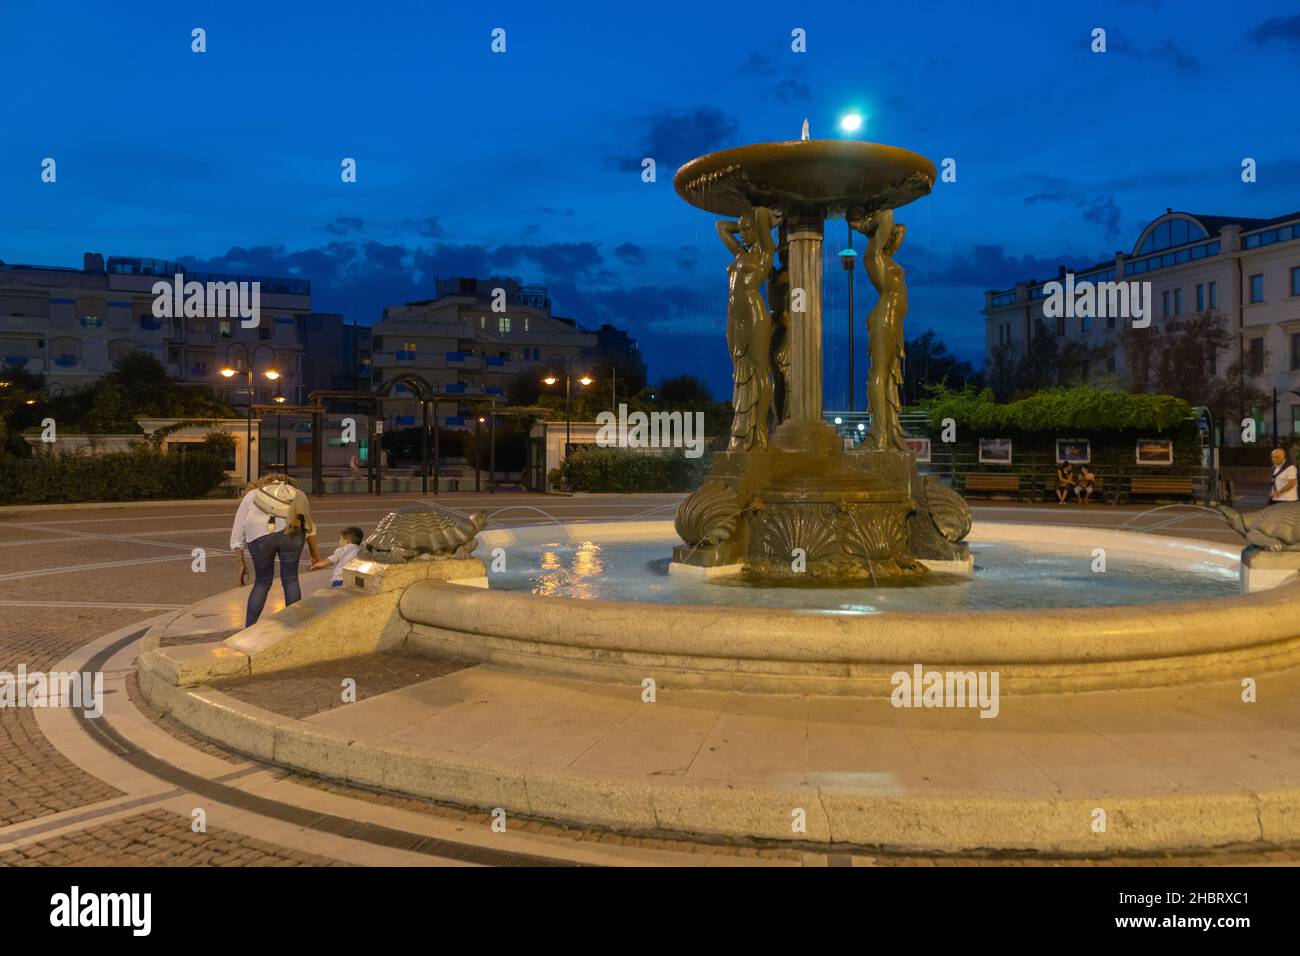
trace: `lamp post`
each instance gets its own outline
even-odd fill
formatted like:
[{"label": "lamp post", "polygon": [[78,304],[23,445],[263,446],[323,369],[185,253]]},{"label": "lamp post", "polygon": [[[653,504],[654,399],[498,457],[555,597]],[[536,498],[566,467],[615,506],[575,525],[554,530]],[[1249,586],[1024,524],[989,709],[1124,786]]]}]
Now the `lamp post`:
[{"label": "lamp post", "polygon": [[[568,451],[571,440],[571,389],[573,377],[572,372],[572,362],[579,356],[574,355],[563,361],[563,371],[565,395],[566,435],[564,458],[567,459]],[[548,374],[543,380],[544,384],[551,386],[556,384],[560,379],[554,374]],[[583,386],[590,385],[594,379],[583,373],[578,379],[579,384]]]},{"label": "lamp post", "polygon": [[[282,459],[279,463],[283,472],[287,475],[289,471],[287,451],[281,444],[281,415],[278,410],[276,413],[276,441],[277,453]],[[276,391],[273,397],[273,401],[278,404],[285,404],[286,398],[281,388],[278,384]]]},{"label": "lamp post", "polygon": [[[253,383],[254,367],[258,354],[264,349],[270,353],[272,366],[275,358],[274,348],[262,343],[251,349],[243,343],[232,343],[226,350],[227,365],[219,371],[224,378],[232,378],[239,373],[230,360],[233,351],[239,350],[243,353],[247,391],[246,413],[247,427],[246,431],[245,472],[246,483],[251,483]],[[277,381],[282,374],[271,366],[262,373],[268,380]]]},{"label": "lamp post", "polygon": [[852,245],[852,227],[846,222],[848,229],[848,245],[839,254],[842,267],[847,274],[848,286],[848,307],[847,311],[848,325],[848,411],[855,411],[854,339],[853,300],[854,276],[857,254]]}]

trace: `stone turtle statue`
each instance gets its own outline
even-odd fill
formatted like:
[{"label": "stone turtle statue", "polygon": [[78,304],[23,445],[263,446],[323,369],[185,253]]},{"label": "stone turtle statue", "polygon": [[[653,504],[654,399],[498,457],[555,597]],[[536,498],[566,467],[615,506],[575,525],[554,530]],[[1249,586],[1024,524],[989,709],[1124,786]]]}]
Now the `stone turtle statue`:
[{"label": "stone turtle statue", "polygon": [[434,560],[470,557],[478,544],[476,535],[487,523],[487,513],[479,511],[464,515],[436,506],[418,506],[387,514],[365,539],[358,556],[363,559],[390,564],[403,563],[415,560]]},{"label": "stone turtle statue", "polygon": [[1231,527],[1246,538],[1249,543],[1267,551],[1300,551],[1300,500],[1276,503],[1261,510],[1244,516],[1233,508],[1221,506],[1215,508]]}]

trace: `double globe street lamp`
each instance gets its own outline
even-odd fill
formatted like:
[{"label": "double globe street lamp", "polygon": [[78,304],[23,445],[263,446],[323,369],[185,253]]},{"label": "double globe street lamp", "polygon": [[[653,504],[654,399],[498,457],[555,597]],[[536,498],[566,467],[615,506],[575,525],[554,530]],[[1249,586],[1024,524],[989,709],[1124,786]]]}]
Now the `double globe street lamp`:
[{"label": "double globe street lamp", "polygon": [[[577,356],[573,356],[563,361],[563,376],[565,397],[566,437],[564,458],[567,459],[571,438],[571,389],[573,380],[572,363]],[[560,377],[553,372],[546,375],[542,380],[545,385],[554,386],[560,381]],[[583,386],[592,385],[593,379],[588,375],[584,373],[577,378],[578,383]]]},{"label": "double globe street lamp", "polygon": [[[247,395],[246,413],[247,425],[245,455],[245,475],[246,483],[251,483],[252,434],[252,409],[254,402],[253,377],[258,354],[264,349],[271,355],[271,366],[261,373],[267,380],[278,381],[282,374],[274,368],[275,353],[271,346],[262,343],[252,349],[241,343],[232,343],[226,350],[227,365],[220,370],[220,374],[229,380],[241,372],[231,361],[232,352],[237,350],[243,353],[243,371],[246,377]],[[275,401],[282,403],[285,399],[278,385]]]}]

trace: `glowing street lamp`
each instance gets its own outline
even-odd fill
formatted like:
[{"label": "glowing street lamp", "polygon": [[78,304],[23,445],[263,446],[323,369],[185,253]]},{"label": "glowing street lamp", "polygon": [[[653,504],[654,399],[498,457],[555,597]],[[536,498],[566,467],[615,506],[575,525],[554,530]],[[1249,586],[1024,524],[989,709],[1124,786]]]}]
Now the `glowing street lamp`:
[{"label": "glowing street lamp", "polygon": [[840,121],[840,127],[843,132],[850,134],[858,132],[861,128],[863,124],[863,118],[861,114],[856,112],[849,112],[842,117]]},{"label": "glowing street lamp", "polygon": [[[274,349],[266,344],[259,344],[253,349],[242,343],[232,343],[226,350],[227,364],[219,370],[221,375],[229,380],[240,372],[231,361],[231,355],[234,350],[242,350],[244,361],[244,369],[247,386],[247,417],[245,459],[246,483],[251,481],[252,433],[252,405],[254,400],[253,383],[254,366],[259,353],[265,348],[270,354],[272,363],[275,357]],[[274,381],[281,377],[281,373],[270,367],[262,373],[268,379]],[[277,394],[281,396],[277,401],[283,401],[282,392],[277,388]],[[279,425],[277,416],[277,430]]]},{"label": "glowing street lamp", "polygon": [[[568,450],[571,441],[571,392],[572,376],[571,365],[576,356],[563,360],[564,372],[566,423],[566,439],[564,456],[567,460]],[[551,386],[556,384],[559,380],[558,376],[553,372],[547,374],[542,380],[544,384]],[[591,385],[594,380],[588,374],[582,374],[578,379],[578,383],[583,386]]]}]

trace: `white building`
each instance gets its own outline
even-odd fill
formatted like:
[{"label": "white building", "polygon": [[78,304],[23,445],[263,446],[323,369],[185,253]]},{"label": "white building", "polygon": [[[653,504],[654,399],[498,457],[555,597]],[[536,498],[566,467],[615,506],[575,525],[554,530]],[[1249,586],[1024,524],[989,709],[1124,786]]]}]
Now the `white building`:
[{"label": "white building", "polygon": [[[1279,414],[1279,431],[1300,433],[1300,399],[1292,390],[1300,391],[1300,211],[1271,219],[1197,215],[1169,210],[1142,230],[1131,251],[1074,273],[1074,282],[1149,281],[1152,287],[1152,324],[1208,312],[1222,314],[1236,337],[1238,353],[1227,360],[1243,357],[1252,383],[1267,393],[1277,387],[1283,410]],[[1039,319],[1059,343],[1078,342],[1091,346],[1111,346],[1106,359],[1088,371],[1087,380],[1128,382],[1129,374],[1119,339],[1123,318],[1044,317],[1044,284],[1064,278],[1064,271],[1046,280],[1027,280],[1010,289],[987,291],[985,308],[986,367],[991,368],[997,351],[1021,356]]]}]

